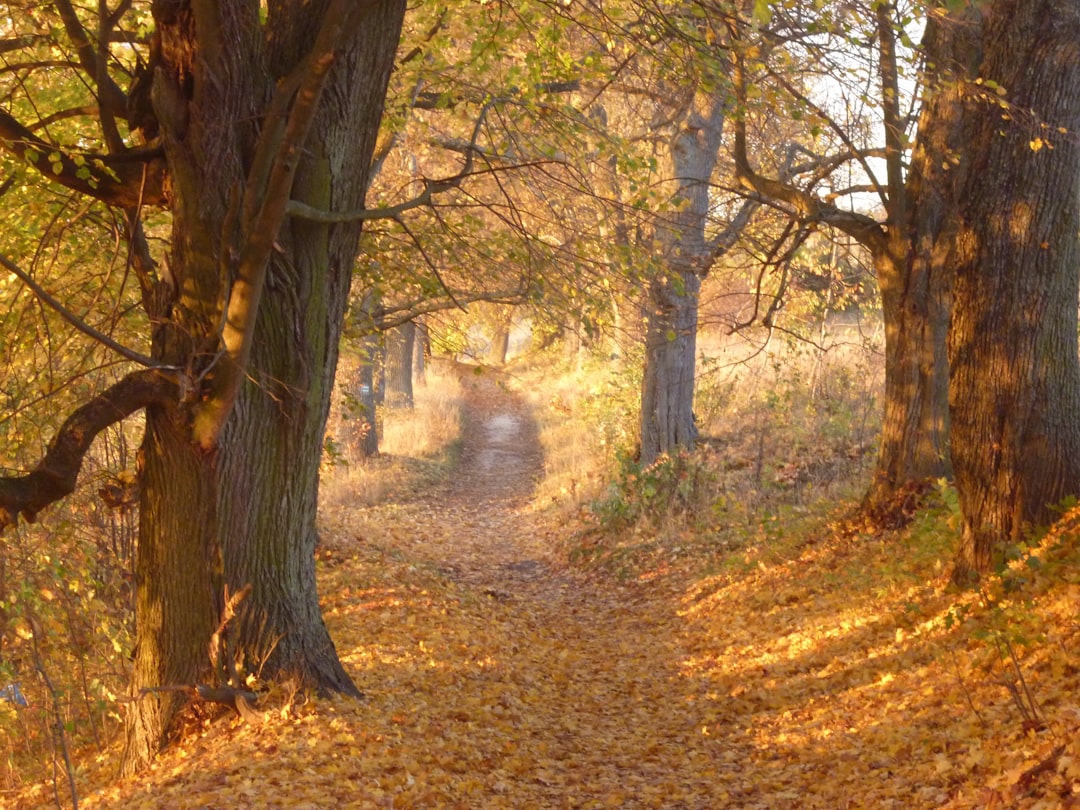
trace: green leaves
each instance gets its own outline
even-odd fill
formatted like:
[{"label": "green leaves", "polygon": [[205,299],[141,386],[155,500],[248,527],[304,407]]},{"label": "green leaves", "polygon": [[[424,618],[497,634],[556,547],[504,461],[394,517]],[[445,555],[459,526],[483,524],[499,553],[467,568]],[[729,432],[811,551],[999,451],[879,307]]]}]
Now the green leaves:
[{"label": "green leaves", "polygon": [[752,20],[755,25],[761,27],[767,26],[772,20],[773,13],[772,10],[772,4],[773,0],[755,0],[752,15]]}]

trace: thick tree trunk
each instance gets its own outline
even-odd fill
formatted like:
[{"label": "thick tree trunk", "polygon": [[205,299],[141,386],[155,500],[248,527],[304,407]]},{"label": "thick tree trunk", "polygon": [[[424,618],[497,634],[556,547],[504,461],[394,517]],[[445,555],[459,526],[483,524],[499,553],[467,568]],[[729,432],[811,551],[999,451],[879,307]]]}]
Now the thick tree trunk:
[{"label": "thick tree trunk", "polygon": [[891,233],[875,256],[885,327],[885,394],[880,450],[874,477],[863,504],[870,514],[889,513],[908,486],[951,475],[951,460],[948,441],[948,365],[946,341],[951,303],[952,274],[947,225],[968,165],[958,158],[963,138],[961,109],[964,80],[978,63],[981,14],[971,7],[959,14],[947,15],[941,9],[930,14],[923,42],[926,64],[922,83],[924,100],[904,192],[907,224],[903,232]]},{"label": "thick tree trunk", "polygon": [[[358,221],[329,225],[288,218],[277,233],[265,287],[248,302],[256,315],[251,351],[230,417],[212,447],[195,445],[205,413],[213,413],[215,384],[225,372],[217,340],[223,302],[234,304],[222,282],[258,235],[246,231],[270,201],[258,195],[264,178],[257,145],[282,127],[283,110],[268,106],[308,57],[329,8],[343,20],[357,9],[329,1],[273,5],[265,30],[255,5],[190,6],[185,2],[154,5],[162,58],[156,74],[155,102],[173,183],[173,234],[170,261],[177,296],[169,320],[156,329],[155,357],[192,369],[197,386],[175,409],[150,409],[145,440],[138,567],[135,689],[185,685],[223,677],[222,668],[212,672],[209,643],[221,620],[225,594],[252,587],[225,631],[235,663],[266,678],[292,674],[317,690],[358,693],[339,661],[321,618],[315,583],[314,557],[318,470],[343,317],[360,228]],[[359,24],[343,27],[317,112],[309,127],[291,186],[291,198],[326,211],[355,211],[363,205],[367,175],[404,10],[403,0],[365,6]],[[160,691],[134,702],[128,720],[127,771],[144,765],[166,739],[180,693]],[[304,104],[302,94],[284,103]]]},{"label": "thick tree trunk", "polygon": [[898,495],[910,484],[946,476],[949,472],[947,433],[947,365],[945,357],[945,339],[948,320],[947,289],[943,283],[944,268],[932,266],[918,257],[908,256],[897,260],[889,251],[875,259],[882,296],[883,319],[885,326],[885,386],[880,448],[874,478],[862,505],[872,514],[890,510]]},{"label": "thick tree trunk", "polygon": [[970,167],[956,210],[954,309],[949,332],[951,441],[956,481],[964,523],[954,579],[965,582],[992,569],[1008,544],[1018,542],[1032,526],[1051,521],[1053,504],[1080,491],[1080,363],[1077,351],[1078,269],[1080,265],[1080,143],[1074,135],[1080,131],[1080,3],[1075,0],[997,0],[987,12],[984,30],[984,56],[979,76],[1006,88],[1009,120],[993,112],[994,95],[971,91],[967,97],[965,146]]},{"label": "thick tree trunk", "polygon": [[[172,719],[191,694],[170,688],[208,681],[211,672],[207,646],[219,618],[222,564],[217,540],[216,483],[212,461],[195,451],[177,408],[150,407],[146,412],[146,431],[140,454],[140,527],[136,561],[136,602],[137,644],[134,657],[132,702],[126,716],[124,771],[129,773],[148,763],[170,737]],[[140,691],[164,687],[163,691]]]}]

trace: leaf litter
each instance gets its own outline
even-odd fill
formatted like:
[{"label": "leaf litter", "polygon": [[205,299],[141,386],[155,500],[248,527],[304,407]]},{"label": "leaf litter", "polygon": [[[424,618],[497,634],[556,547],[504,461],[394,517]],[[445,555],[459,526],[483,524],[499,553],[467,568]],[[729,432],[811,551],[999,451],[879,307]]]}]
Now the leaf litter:
[{"label": "leaf litter", "polygon": [[[1077,600],[1080,590],[1069,526],[1048,536],[1046,558],[1064,563],[1030,588],[1023,609],[1040,643],[1017,640],[1016,666],[991,643],[1005,593],[958,594],[948,589],[941,559],[909,553],[898,534],[873,539],[837,531],[781,556],[750,547],[721,572],[703,575],[685,541],[668,561],[651,555],[635,576],[616,578],[601,568],[578,569],[564,563],[571,527],[532,506],[529,493],[544,464],[534,429],[521,399],[481,380],[473,385],[460,468],[440,489],[398,504],[338,509],[325,520],[319,570],[325,617],[341,656],[365,698],[318,698],[278,685],[261,701],[263,723],[223,717],[175,744],[147,774],[115,781],[116,750],[81,765],[82,808],[929,808],[1080,807],[1080,705],[1077,701]],[[21,795],[17,807],[52,806],[51,792],[42,785]],[[1015,672],[1037,700],[1038,722],[1029,722]]]}]

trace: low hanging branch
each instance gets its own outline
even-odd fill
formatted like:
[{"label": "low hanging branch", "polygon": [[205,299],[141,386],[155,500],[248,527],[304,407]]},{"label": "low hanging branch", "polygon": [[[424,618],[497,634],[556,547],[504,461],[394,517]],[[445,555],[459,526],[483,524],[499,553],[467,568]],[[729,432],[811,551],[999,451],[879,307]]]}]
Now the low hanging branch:
[{"label": "low hanging branch", "polygon": [[159,150],[134,150],[118,155],[84,155],[66,152],[42,139],[8,113],[0,109],[0,148],[33,166],[46,177],[66,187],[111,205],[130,207],[140,204],[161,205],[166,202],[165,185],[165,160]]},{"label": "low hanging branch", "polygon": [[74,491],[83,460],[94,438],[105,428],[150,405],[175,402],[179,395],[180,388],[176,374],[160,369],[146,369],[130,373],[101,394],[78,408],[68,417],[51,443],[43,459],[32,472],[22,476],[0,479],[0,532],[16,524],[20,516],[32,523],[40,511]]}]

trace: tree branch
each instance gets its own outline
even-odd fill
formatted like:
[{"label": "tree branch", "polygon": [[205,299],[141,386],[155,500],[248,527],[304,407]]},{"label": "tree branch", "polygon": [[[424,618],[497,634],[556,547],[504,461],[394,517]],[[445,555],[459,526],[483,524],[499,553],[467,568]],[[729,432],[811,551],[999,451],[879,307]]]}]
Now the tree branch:
[{"label": "tree branch", "polygon": [[95,437],[105,428],[150,405],[167,403],[178,398],[180,388],[176,373],[155,369],[144,369],[129,374],[90,401],[77,408],[64,423],[50,445],[43,459],[32,472],[22,476],[0,479],[0,532],[16,524],[20,515],[28,522],[33,522],[40,511],[74,491],[83,460]]},{"label": "tree branch", "polygon": [[98,53],[82,25],[72,4],[67,0],[55,0],[54,5],[62,20],[66,31],[76,49],[80,64],[85,72],[92,78],[97,89],[98,102],[111,115],[126,116],[126,94],[111,80],[105,68],[105,56]]},{"label": "tree branch", "polygon": [[[164,188],[165,160],[156,152],[140,152],[134,161],[129,153],[114,156],[88,155],[72,155],[43,140],[5,111],[0,110],[0,148],[31,165],[45,177],[71,189],[111,205],[129,208],[138,204],[162,205],[167,201]],[[147,168],[144,176],[143,165]]]},{"label": "tree branch", "polygon": [[348,212],[326,212],[295,200],[291,200],[287,203],[286,210],[288,214],[295,217],[327,224],[384,219],[391,219],[399,221],[399,214],[415,208],[432,205],[433,194],[445,192],[460,186],[462,181],[471,174],[475,155],[478,151],[477,142],[480,132],[489,110],[502,99],[490,99],[482,106],[475,123],[469,144],[461,149],[466,158],[462,169],[453,176],[435,180],[424,179],[424,190],[416,197],[394,206],[374,209],[366,208]]},{"label": "tree branch", "polygon": [[748,189],[769,198],[785,203],[791,207],[795,216],[802,222],[818,222],[832,226],[848,234],[872,251],[884,249],[884,243],[887,237],[880,224],[871,217],[855,212],[842,210],[822,200],[811,193],[782,180],[766,177],[757,173],[751,165],[748,157],[745,112],[747,108],[745,68],[742,53],[735,52],[732,63],[735,89],[742,112],[734,121],[735,133],[733,155],[738,180]]},{"label": "tree branch", "polygon": [[5,256],[0,255],[0,264],[27,285],[37,298],[60,315],[67,322],[79,331],[116,352],[127,359],[147,367],[163,367],[161,363],[136,351],[126,347],[88,324],[65,307],[43,288],[28,274]]}]

